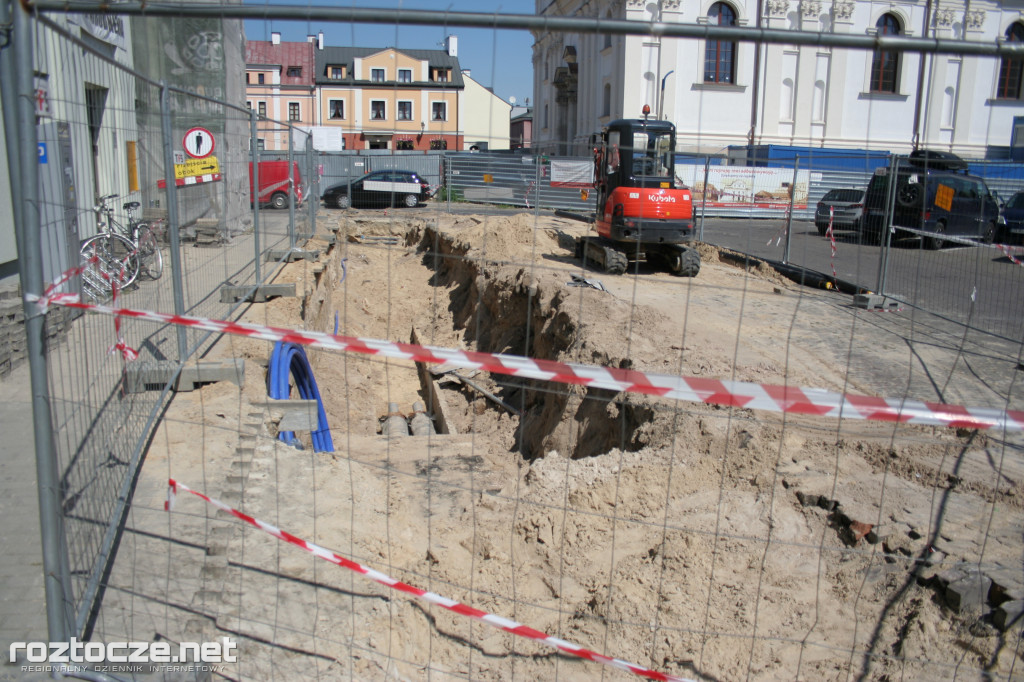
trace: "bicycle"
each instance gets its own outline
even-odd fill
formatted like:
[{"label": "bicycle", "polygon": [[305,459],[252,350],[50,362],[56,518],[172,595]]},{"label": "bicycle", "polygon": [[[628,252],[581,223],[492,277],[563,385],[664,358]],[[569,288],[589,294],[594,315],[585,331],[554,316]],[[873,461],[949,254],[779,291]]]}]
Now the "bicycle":
[{"label": "bicycle", "polygon": [[127,227],[113,219],[113,208],[106,203],[118,195],[100,197],[94,209],[98,215],[98,234],[83,241],[80,248],[81,257],[88,266],[82,274],[84,292],[93,300],[103,300],[116,282],[120,290],[132,285],[140,274],[154,280],[163,274],[163,258],[156,235],[150,225],[136,218],[135,213],[140,207],[140,202],[129,202],[122,205],[128,216]]}]

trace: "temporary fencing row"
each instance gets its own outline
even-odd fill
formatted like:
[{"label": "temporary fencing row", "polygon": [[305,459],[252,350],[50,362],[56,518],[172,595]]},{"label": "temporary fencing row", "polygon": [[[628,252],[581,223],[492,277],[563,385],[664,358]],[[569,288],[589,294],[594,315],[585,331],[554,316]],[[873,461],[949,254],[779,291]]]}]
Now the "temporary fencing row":
[{"label": "temporary fencing row", "polygon": [[39,302],[41,306],[59,305],[120,318],[183,326],[187,328],[344,352],[349,352],[484,371],[526,379],[655,396],[660,398],[774,412],[957,428],[1016,431],[1024,430],[1024,411],[1004,410],[953,405],[899,398],[874,397],[834,392],[823,389],[660,374],[620,368],[560,362],[519,356],[488,353],[290,329],[84,303],[74,294],[55,294]]},{"label": "temporary fencing row", "polygon": [[[141,277],[125,290],[117,280],[107,281],[108,295],[154,310],[229,317],[245,302],[217,295],[224,284],[253,288],[270,277],[281,253],[295,246],[300,235],[313,233],[316,201],[274,212],[250,201],[250,164],[258,174],[263,158],[258,140],[262,124],[247,108],[232,74],[245,70],[240,30],[222,31],[226,49],[206,54],[207,64],[192,63],[203,76],[182,77],[167,65],[163,46],[168,36],[188,37],[194,29],[181,21],[140,19],[125,23],[123,42],[109,54],[82,38],[74,19],[63,16],[27,18],[13,33],[14,43],[37,44],[16,67],[28,73],[48,73],[47,88],[25,101],[38,103],[34,115],[7,126],[7,148],[16,161],[20,144],[31,145],[39,171],[38,202],[32,201],[29,181],[35,174],[10,163],[19,231],[29,217],[21,203],[40,205],[39,225],[26,231],[38,236],[41,259],[33,258],[34,246],[21,246],[23,269],[41,262],[43,282],[77,268],[81,241],[98,233],[94,197],[115,194],[114,216],[127,225],[124,204],[138,201],[144,221],[163,224],[161,250],[168,264],[159,280]],[[62,331],[65,341],[45,347],[50,386],[37,394],[49,397],[49,415],[36,417],[41,452],[51,438],[53,456],[45,461],[56,483],[46,484],[41,504],[50,510],[53,526],[43,530],[61,537],[47,541],[47,599],[54,605],[51,634],[59,639],[84,632],[113,551],[134,478],[151,433],[169,399],[182,364],[209,346],[210,334],[173,327],[141,329],[128,319],[118,323],[112,341],[108,325],[43,307],[37,312]],[[130,383],[124,363],[138,354],[138,365],[158,367],[160,371]],[[301,174],[315,179],[312,148],[293,150]],[[61,284],[60,291],[80,291],[80,271]],[[232,94],[234,103],[192,92],[198,86],[207,93]],[[23,285],[27,302],[38,296],[30,285]],[[6,69],[0,79],[15,82]]]}]

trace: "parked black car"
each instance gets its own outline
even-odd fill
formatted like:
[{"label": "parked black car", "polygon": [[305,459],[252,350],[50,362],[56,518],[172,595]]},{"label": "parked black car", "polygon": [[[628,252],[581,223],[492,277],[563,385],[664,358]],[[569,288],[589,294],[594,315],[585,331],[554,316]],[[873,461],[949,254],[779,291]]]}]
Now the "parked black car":
[{"label": "parked black car", "polygon": [[[901,227],[929,233],[923,236],[925,247],[938,250],[944,243],[943,234],[983,240],[988,244],[994,240],[1000,220],[999,203],[982,178],[967,173],[967,162],[953,154],[919,150],[897,160],[894,190],[892,225],[899,232]],[[867,190],[862,232],[871,240],[880,239],[887,227],[885,219],[888,209],[890,167],[881,167],[875,171]]]},{"label": "parked black car", "polygon": [[832,189],[827,192],[817,204],[815,215],[815,224],[820,235],[825,236],[831,219],[833,229],[854,230],[860,230],[863,215],[866,190],[862,189]]},{"label": "parked black car", "polygon": [[327,188],[321,195],[325,205],[340,208],[347,208],[351,206],[398,206],[415,207],[422,201],[429,199],[433,194],[432,187],[415,172],[406,170],[378,170],[367,174],[349,183],[340,183]]},{"label": "parked black car", "polygon": [[1014,193],[1006,203],[1002,213],[1005,224],[1002,228],[1000,236],[1000,240],[1008,244],[1020,243],[1024,244],[1024,191]]}]

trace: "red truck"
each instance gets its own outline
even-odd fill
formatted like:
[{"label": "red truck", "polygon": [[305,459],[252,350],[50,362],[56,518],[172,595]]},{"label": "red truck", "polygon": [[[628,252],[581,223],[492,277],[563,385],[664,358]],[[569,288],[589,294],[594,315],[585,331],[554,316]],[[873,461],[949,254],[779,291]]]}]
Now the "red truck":
[{"label": "red truck", "polygon": [[[292,177],[289,179],[289,163],[284,160],[259,161],[259,200],[261,206],[268,205],[276,209],[283,209],[289,206],[288,191],[290,180],[294,182],[296,206],[301,205],[303,199],[302,178],[297,161],[292,163]],[[249,166],[250,192],[250,199],[252,202],[253,178],[253,169],[250,161]]]}]

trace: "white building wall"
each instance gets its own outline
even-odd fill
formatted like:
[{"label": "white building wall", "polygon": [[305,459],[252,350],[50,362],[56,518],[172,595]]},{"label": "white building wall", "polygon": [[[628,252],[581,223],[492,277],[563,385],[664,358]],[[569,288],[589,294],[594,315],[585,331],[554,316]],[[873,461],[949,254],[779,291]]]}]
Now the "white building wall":
[{"label": "white building wall", "polygon": [[481,141],[486,142],[489,149],[510,149],[510,118],[512,106],[490,91],[463,72],[463,78],[465,85],[459,110],[464,138],[464,144],[466,148]]},{"label": "white building wall", "polygon": [[[952,151],[967,157],[984,157],[992,147],[1008,147],[1014,116],[1024,116],[1024,101],[994,100],[1001,60],[981,56],[901,54],[897,93],[883,94],[870,92],[871,51],[797,45],[737,43],[735,84],[703,83],[705,40],[664,38],[652,36],[615,36],[607,49],[603,36],[535,33],[535,146],[557,143],[560,130],[576,130],[576,142],[612,119],[638,117],[643,104],[676,123],[679,150],[717,152],[730,145],[760,144],[907,151],[913,148],[916,129],[919,146]],[[764,0],[760,26],[781,29],[874,35],[877,20],[887,12],[899,17],[903,36],[957,39],[991,43],[1003,38],[1013,21],[1022,21],[1020,9],[996,3],[941,5],[933,2],[930,24],[925,26],[925,3],[908,2],[879,3],[863,0]],[[597,17],[635,20],[704,24],[713,1],[683,2],[676,0],[537,0],[536,12],[552,15]],[[564,66],[563,47],[574,44],[578,55],[578,96],[573,124],[556,121],[556,90],[550,79],[557,67]],[[738,26],[757,27],[757,0],[727,0],[736,12]],[[604,117],[603,84],[612,83],[611,116]],[[761,53],[760,71],[755,74],[755,55]],[[914,121],[920,101],[920,122]]]}]

